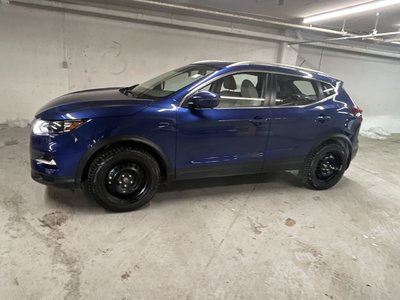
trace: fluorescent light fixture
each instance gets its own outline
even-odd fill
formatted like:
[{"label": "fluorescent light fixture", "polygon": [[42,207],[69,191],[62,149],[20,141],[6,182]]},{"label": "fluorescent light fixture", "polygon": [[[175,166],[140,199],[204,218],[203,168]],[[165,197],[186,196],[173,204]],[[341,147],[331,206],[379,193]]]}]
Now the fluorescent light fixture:
[{"label": "fluorescent light fixture", "polygon": [[312,23],[324,20],[341,17],[349,15],[378,9],[383,7],[392,6],[390,5],[400,4],[400,0],[383,0],[379,1],[373,1],[358,5],[355,6],[345,7],[344,8],[328,12],[315,15],[304,19],[302,23]]}]

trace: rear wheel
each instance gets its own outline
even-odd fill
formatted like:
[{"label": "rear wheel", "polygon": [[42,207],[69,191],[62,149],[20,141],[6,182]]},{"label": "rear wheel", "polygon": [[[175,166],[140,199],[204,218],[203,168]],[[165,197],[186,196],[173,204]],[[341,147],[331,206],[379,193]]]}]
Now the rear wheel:
[{"label": "rear wheel", "polygon": [[118,212],[130,211],[139,208],[150,201],[158,189],[160,182],[160,170],[158,165],[152,156],[143,150],[127,147],[116,147],[105,151],[96,157],[90,166],[88,174],[87,186],[89,192],[96,201],[106,209]]},{"label": "rear wheel", "polygon": [[348,160],[348,155],[346,150],[339,144],[324,144],[311,153],[307,158],[299,174],[304,184],[311,188],[319,190],[327,189],[337,184],[342,177],[346,168],[346,164]]}]

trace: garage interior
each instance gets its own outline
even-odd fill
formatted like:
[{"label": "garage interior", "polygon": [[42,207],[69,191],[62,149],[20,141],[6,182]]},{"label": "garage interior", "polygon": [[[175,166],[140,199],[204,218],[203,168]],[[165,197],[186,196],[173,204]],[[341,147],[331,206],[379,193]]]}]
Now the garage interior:
[{"label": "garage interior", "polygon": [[[160,1],[140,0],[94,1],[0,0],[0,85],[1,95],[0,128],[0,299],[398,299],[400,292],[400,145],[400,1],[330,0],[276,0],[272,1],[206,0],[201,1],[179,0]],[[332,190],[316,191],[304,188],[294,173],[286,172],[171,182],[162,186],[150,205],[136,211],[120,214],[107,212],[88,198],[82,190],[58,189],[37,184],[30,177],[29,143],[30,123],[39,107],[58,96],[72,91],[109,86],[129,86],[189,63],[208,59],[235,61],[257,61],[299,66],[324,72],[344,81],[344,87],[364,112],[359,152],[342,180]],[[306,20],[311,16],[367,5],[372,5],[370,9],[329,19]]]}]

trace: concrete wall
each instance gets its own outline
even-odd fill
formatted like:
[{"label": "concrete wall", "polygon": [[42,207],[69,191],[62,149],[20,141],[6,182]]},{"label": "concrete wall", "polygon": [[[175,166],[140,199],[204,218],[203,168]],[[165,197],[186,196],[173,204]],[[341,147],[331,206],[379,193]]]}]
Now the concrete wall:
[{"label": "concrete wall", "polygon": [[69,91],[104,86],[123,86],[141,82],[164,71],[198,60],[208,59],[276,61],[278,54],[278,43],[253,40],[153,26],[107,19],[50,11],[39,10],[0,4],[0,92],[1,98],[0,123],[17,118],[32,119],[35,112],[39,107],[51,99]]},{"label": "concrete wall", "polygon": [[[285,60],[296,61],[297,51],[284,44],[206,33],[195,32],[169,28],[80,15],[0,4],[0,124],[12,119],[32,119],[36,110],[50,99],[70,91],[103,86],[123,86],[141,82],[164,71],[195,61],[205,59],[252,60],[291,63]],[[364,128],[372,126],[380,126],[391,132],[400,132],[400,85],[398,81],[400,77],[400,61],[301,46],[299,51],[298,64],[315,69],[319,69],[343,80],[347,90],[365,112]]]},{"label": "concrete wall", "polygon": [[298,64],[325,72],[344,81],[344,86],[347,91],[355,101],[364,111],[363,130],[373,127],[380,127],[389,132],[396,133],[400,133],[400,60],[379,58],[321,49],[301,46],[298,56]]}]

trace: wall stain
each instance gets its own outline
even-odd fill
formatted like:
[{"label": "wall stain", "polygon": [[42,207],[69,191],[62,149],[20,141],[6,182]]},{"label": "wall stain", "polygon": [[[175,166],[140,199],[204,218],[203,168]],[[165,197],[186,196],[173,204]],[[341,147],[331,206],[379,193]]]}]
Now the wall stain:
[{"label": "wall stain", "polygon": [[102,66],[106,68],[111,74],[116,75],[122,74],[127,68],[128,64],[122,54],[122,44],[116,41],[112,41],[112,43],[104,53],[102,57],[101,62]]}]

